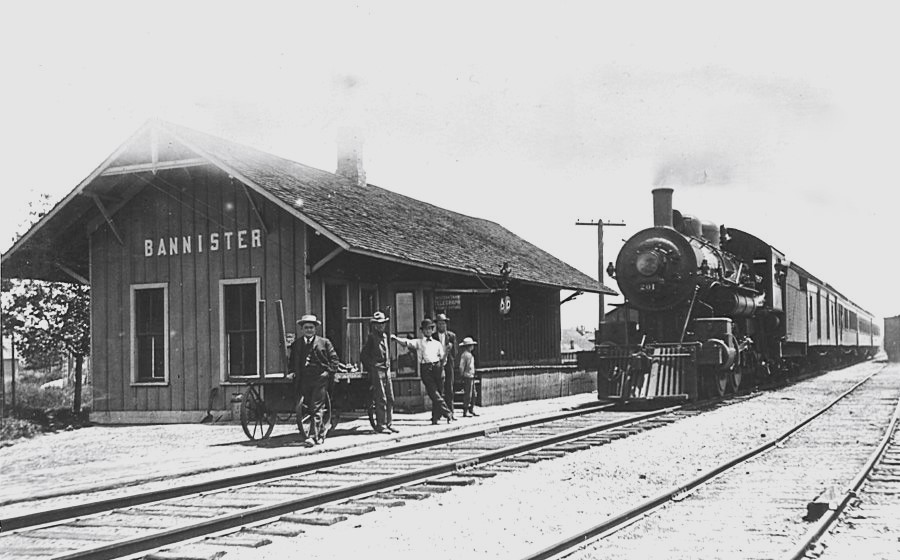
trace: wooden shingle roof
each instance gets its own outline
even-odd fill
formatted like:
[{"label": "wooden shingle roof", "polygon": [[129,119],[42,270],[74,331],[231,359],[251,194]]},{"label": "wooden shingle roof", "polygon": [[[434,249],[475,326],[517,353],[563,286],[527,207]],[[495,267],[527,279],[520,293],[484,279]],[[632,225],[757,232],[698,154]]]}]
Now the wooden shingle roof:
[{"label": "wooden shingle roof", "polygon": [[[152,121],[144,126],[159,138],[161,144],[174,143],[217,166],[269,198],[325,235],[347,251],[433,269],[450,271],[462,274],[497,277],[503,262],[509,262],[511,279],[545,286],[607,294],[616,292],[493,222],[460,214],[371,184],[360,186],[345,178],[242,145],[171,123]],[[45,223],[68,213],[54,210],[31,229],[62,230],[60,224]],[[94,173],[97,177],[107,167],[117,163],[117,154],[129,153],[129,146],[124,145]],[[84,181],[59,206],[65,206],[78,199],[72,197],[90,185],[93,175]],[[8,263],[22,244],[18,242],[3,256],[4,266]],[[139,130],[129,142],[140,144],[142,135]]]},{"label": "wooden shingle roof", "polygon": [[219,160],[228,168],[298,211],[335,236],[343,247],[352,252],[384,257],[412,264],[462,273],[497,276],[503,263],[509,262],[512,279],[561,288],[608,294],[617,293],[583,273],[491,221],[467,216],[370,184],[360,186],[340,176],[186,128],[164,123],[173,136],[182,140],[194,150]]}]

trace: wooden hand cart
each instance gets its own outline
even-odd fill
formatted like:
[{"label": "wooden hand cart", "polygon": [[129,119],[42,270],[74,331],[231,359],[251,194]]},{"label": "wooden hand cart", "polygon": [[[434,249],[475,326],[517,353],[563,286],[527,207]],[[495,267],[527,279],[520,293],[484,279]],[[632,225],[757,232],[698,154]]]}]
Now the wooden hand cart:
[{"label": "wooden hand cart", "polygon": [[[310,425],[309,410],[300,396],[292,376],[278,375],[249,381],[242,395],[240,407],[241,426],[250,440],[269,438],[277,421],[287,422],[294,417],[301,436],[305,439]],[[351,365],[342,364],[337,372],[331,374],[326,392],[326,404],[323,416],[323,424],[326,428],[326,435],[339,423],[341,414],[362,407],[368,416],[370,423],[374,430],[376,425],[375,412],[368,375]],[[281,346],[287,371],[288,340],[284,325],[284,313],[279,299],[276,303],[281,339]],[[345,308],[344,327],[370,321],[371,317],[348,317]]]},{"label": "wooden hand cart", "polygon": [[[276,377],[250,381],[242,394],[240,409],[241,425],[247,437],[252,440],[265,439],[270,436],[277,422],[289,422],[293,417],[303,439],[309,436],[310,412],[303,399],[298,394],[293,378],[289,377]],[[356,403],[362,402],[374,430],[375,424],[374,408],[371,401],[367,375],[350,366],[343,366],[341,370],[331,375],[326,393],[326,402],[323,414],[323,425],[326,429],[326,435],[338,425],[342,413],[357,408]],[[360,399],[360,394],[366,395]]]}]

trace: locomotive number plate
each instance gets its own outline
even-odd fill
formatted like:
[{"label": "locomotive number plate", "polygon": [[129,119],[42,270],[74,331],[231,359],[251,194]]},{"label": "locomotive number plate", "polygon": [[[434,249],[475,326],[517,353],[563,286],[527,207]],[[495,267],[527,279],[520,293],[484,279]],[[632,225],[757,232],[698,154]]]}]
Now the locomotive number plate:
[{"label": "locomotive number plate", "polygon": [[656,291],[656,284],[654,283],[644,283],[639,285],[639,291],[642,292],[651,292]]}]

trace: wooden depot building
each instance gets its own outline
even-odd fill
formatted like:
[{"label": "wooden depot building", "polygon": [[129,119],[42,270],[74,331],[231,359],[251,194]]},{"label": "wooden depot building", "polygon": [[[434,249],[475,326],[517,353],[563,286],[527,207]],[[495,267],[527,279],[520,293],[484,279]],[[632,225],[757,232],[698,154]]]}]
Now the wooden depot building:
[{"label": "wooden depot building", "polygon": [[[443,312],[449,315],[453,332],[477,339],[482,405],[592,391],[596,383],[592,376],[560,361],[560,290],[614,294],[612,290],[491,221],[466,216],[366,183],[357,146],[338,158],[338,173],[326,172],[167,122],[149,121],[1,256],[4,276],[84,283],[91,285],[93,420],[100,422],[171,422],[200,420],[208,411],[231,411],[231,399],[248,381],[285,376],[285,348],[298,317],[309,312],[318,315],[344,363],[357,363],[366,324],[347,320],[389,309],[391,332],[414,338],[421,318]],[[428,405],[413,358],[400,354],[394,382],[398,408],[416,409]]]}]

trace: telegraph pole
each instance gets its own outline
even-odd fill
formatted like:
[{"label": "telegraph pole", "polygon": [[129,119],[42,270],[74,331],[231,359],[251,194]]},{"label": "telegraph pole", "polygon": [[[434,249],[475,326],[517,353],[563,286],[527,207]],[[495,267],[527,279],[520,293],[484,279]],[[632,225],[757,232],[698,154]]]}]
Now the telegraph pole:
[{"label": "telegraph pole", "polygon": [[[602,285],[605,271],[604,265],[603,234],[603,226],[625,226],[625,222],[610,222],[599,219],[596,221],[585,222],[577,221],[576,225],[596,226],[597,230],[598,260],[598,280]],[[595,344],[601,343],[602,328],[605,316],[605,297],[603,293],[599,293],[598,329],[595,338]]]}]

